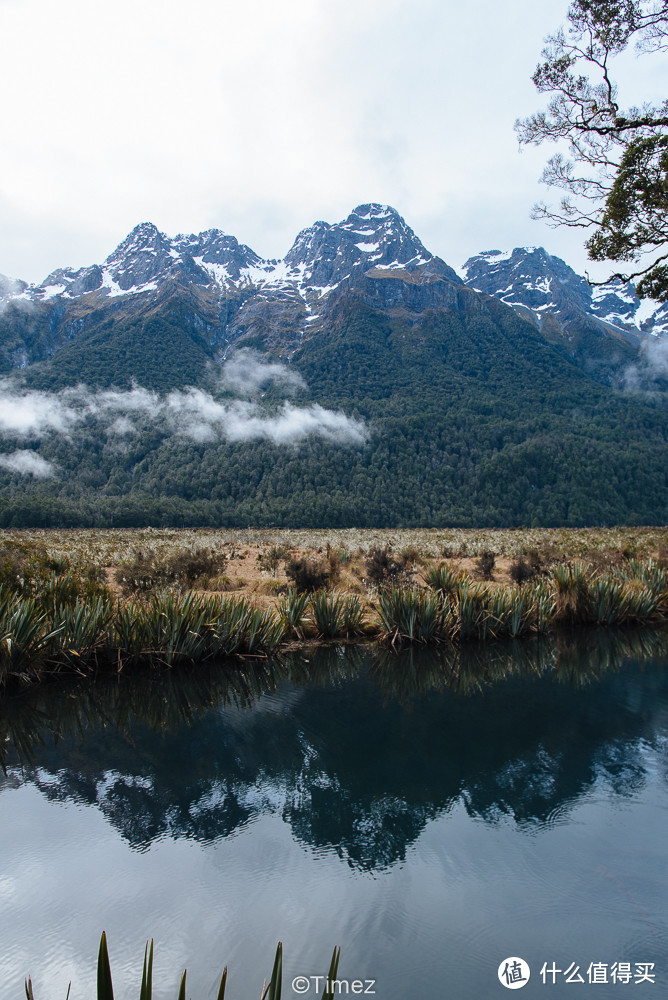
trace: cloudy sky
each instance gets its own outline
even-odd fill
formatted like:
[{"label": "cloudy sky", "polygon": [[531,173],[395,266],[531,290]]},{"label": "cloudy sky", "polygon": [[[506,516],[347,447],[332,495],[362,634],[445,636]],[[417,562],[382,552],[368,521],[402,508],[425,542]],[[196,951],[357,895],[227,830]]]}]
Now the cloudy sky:
[{"label": "cloudy sky", "polygon": [[[192,0],[187,4],[170,0],[0,0],[0,80],[3,96],[3,137],[0,146],[0,273],[40,282],[54,267],[101,262],[136,223],[149,220],[170,235],[215,227],[231,233],[265,257],[284,257],[298,231],[318,219],[339,222],[360,202],[377,201],[394,205],[430,249],[456,267],[477,250],[541,244],[582,272],[586,264],[579,233],[552,230],[528,217],[533,203],[549,194],[537,181],[551,149],[519,150],[512,123],[543,105],[530,80],[545,35],[564,21],[568,0],[248,0]],[[665,93],[667,74],[662,64],[632,57],[625,63],[626,83],[641,98]]]}]

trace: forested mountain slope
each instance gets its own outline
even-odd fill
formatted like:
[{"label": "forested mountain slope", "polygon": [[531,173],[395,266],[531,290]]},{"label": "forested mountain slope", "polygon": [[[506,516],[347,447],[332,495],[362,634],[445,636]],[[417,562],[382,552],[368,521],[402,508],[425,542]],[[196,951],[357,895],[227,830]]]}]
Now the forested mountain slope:
[{"label": "forested mountain slope", "polygon": [[626,338],[617,383],[635,388],[614,389],[521,311],[464,283],[447,264],[430,254],[397,214],[384,206],[366,205],[335,226],[319,223],[300,234],[285,260],[268,262],[220,232],[169,240],[152,227],[138,227],[98,270],[55,274],[41,291],[15,284],[0,314],[0,347],[6,374],[0,416],[0,525],[178,524],[346,526],[664,523],[668,512],[666,445],[668,413],[660,386],[642,384],[644,334]]}]

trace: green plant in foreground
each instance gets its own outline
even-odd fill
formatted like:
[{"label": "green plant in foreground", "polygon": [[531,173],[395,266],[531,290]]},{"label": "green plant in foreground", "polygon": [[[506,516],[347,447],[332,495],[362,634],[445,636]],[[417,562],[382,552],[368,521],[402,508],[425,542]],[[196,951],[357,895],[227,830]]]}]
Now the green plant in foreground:
[{"label": "green plant in foreground", "polygon": [[[97,1000],[114,1000],[114,995],[106,933],[102,932],[98,955],[97,972]],[[261,1000],[280,1000],[282,989],[282,943],[278,942],[270,981],[263,986]],[[149,945],[147,941],[145,949],[139,1000],[152,1000],[153,952],[153,939]],[[335,993],[335,984],[340,956],[340,948],[335,947],[333,953],[322,996],[324,1000],[333,1000]],[[227,981],[227,965],[221,976],[216,1000],[224,1000]],[[178,1000],[186,1000],[186,970],[184,970],[179,987]],[[27,1000],[35,1000],[31,980],[29,976],[25,982],[25,991]],[[70,997],[71,982],[67,992],[66,1000]]]},{"label": "green plant in foreground", "polygon": [[0,679],[7,670],[27,678],[35,672],[41,661],[49,651],[52,641],[62,629],[50,629],[46,613],[42,612],[31,597],[23,600],[10,595],[0,596]]},{"label": "green plant in foreground", "polygon": [[451,596],[456,594],[460,583],[464,580],[465,574],[461,571],[443,563],[437,567],[433,567],[426,573],[426,583],[431,589],[440,591],[446,596]]},{"label": "green plant in foreground", "polygon": [[395,587],[381,592],[378,599],[377,620],[382,640],[394,645],[421,643],[436,643],[446,641],[450,636],[450,618],[449,607],[444,604],[437,593],[411,588]]},{"label": "green plant in foreground", "polygon": [[306,615],[306,610],[309,600],[309,593],[305,591],[299,592],[291,588],[287,594],[281,601],[278,608],[279,615],[284,622],[286,627],[300,639],[304,638],[304,627],[307,622]]},{"label": "green plant in foreground", "polygon": [[361,632],[364,615],[362,606],[358,598],[354,596],[335,593],[330,594],[325,591],[318,591],[310,596],[309,605],[315,627],[320,638],[328,639],[350,635]]}]

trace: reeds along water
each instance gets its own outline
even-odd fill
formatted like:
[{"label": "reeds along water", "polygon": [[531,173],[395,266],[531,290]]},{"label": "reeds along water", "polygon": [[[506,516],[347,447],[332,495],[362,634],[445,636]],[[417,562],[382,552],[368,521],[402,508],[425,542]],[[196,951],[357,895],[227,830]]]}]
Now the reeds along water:
[{"label": "reeds along water", "polygon": [[197,594],[154,596],[147,602],[131,601],[115,605],[101,597],[88,602],[78,597],[70,604],[21,597],[7,592],[0,594],[0,684],[12,679],[28,681],[68,668],[82,674],[111,663],[119,669],[143,664],[169,666],[234,655],[268,655],[279,647],[286,634],[286,623],[276,612],[255,607],[243,598],[203,597]]},{"label": "reeds along water", "polygon": [[318,591],[310,596],[309,605],[311,619],[318,637],[325,639],[348,637],[362,634],[364,621],[364,610],[358,597],[354,595],[346,595],[334,592]]},{"label": "reeds along water", "polygon": [[107,665],[116,669],[144,665],[168,667],[234,656],[267,656],[277,651],[286,641],[311,637],[329,640],[367,635],[395,648],[411,644],[430,645],[541,635],[553,629],[660,623],[668,618],[667,572],[652,561],[630,560],[616,572],[598,573],[580,562],[556,566],[550,575],[522,585],[505,587],[476,582],[443,566],[427,574],[428,587],[392,587],[381,590],[368,609],[356,595],[319,591],[311,595],[289,591],[276,609],[259,609],[244,597],[173,593],[115,604],[105,595],[82,597],[69,576],[53,577],[42,592],[30,597],[0,589],[0,685],[13,681],[30,682],[66,669],[83,674]]}]

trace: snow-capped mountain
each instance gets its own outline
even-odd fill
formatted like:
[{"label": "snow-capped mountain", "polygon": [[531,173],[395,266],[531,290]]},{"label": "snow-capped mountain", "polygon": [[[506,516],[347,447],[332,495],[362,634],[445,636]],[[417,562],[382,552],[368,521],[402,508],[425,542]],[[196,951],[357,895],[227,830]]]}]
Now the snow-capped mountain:
[{"label": "snow-capped mountain", "polygon": [[[0,336],[0,369],[22,368],[55,353],[106,315],[138,321],[143,312],[154,314],[157,303],[184,328],[193,328],[205,337],[219,361],[239,338],[259,338],[264,346],[288,356],[334,303],[337,289],[370,275],[379,279],[374,283],[375,305],[383,308],[402,291],[401,282],[387,280],[407,274],[413,276],[404,290],[414,303],[421,287],[424,306],[437,285],[463,285],[455,271],[428,251],[394,208],[374,203],[358,206],[344,221],[331,225],[321,221],[300,232],[284,259],[267,261],[232,236],[214,229],[197,234],[168,237],[149,222],[136,226],[102,264],[79,269],[66,268],[53,271],[41,284],[31,285],[6,279],[0,286],[0,307],[15,306],[11,336]],[[38,307],[39,336],[25,336],[25,322],[17,313],[25,302]]]},{"label": "snow-capped mountain", "polygon": [[[332,225],[319,221],[299,234],[283,260],[265,260],[233,237],[215,229],[196,234],[168,237],[149,222],[136,226],[102,264],[76,270],[69,268],[57,269],[38,285],[27,285],[2,278],[0,294],[5,299],[20,297],[34,301],[42,301],[57,297],[72,299],[94,292],[109,297],[155,291],[163,281],[173,280],[200,285],[276,287],[290,287],[303,293],[305,299],[322,296],[359,269],[381,268],[415,270],[418,266],[434,259],[400,215],[389,206],[368,204],[359,206],[342,222]],[[458,280],[452,270],[449,277]]]},{"label": "snow-capped mountain", "polygon": [[97,329],[141,329],[157,320],[169,323],[176,338],[196,337],[205,355],[220,363],[232,347],[246,343],[288,359],[304,341],[328,324],[342,296],[356,295],[370,308],[391,315],[411,313],[418,323],[427,310],[487,308],[476,293],[493,295],[532,323],[547,341],[598,380],[619,385],[643,344],[668,330],[668,307],[639,302],[632,287],[621,283],[593,289],[565,263],[540,248],[518,248],[509,253],[490,251],[471,258],[464,267],[466,283],[443,261],[429,252],[401,216],[390,206],[373,203],[358,206],[346,219],[334,224],[319,221],[300,232],[284,259],[265,259],[232,236],[214,228],[198,234],[167,236],[149,222],[136,226],[102,263],[79,269],[59,268],[37,285],[0,277],[0,371],[6,372],[57,356],[65,346],[77,344],[82,352]]},{"label": "snow-capped mountain", "polygon": [[593,294],[585,281],[542,249],[483,254],[467,263],[467,284],[445,263],[430,253],[393,208],[368,203],[334,226],[321,221],[302,231],[283,260],[267,260],[220,230],[169,237],[148,222],[136,227],[100,265],[55,271],[39,285],[0,281],[0,525],[66,524],[180,524],[326,526],[663,523],[666,509],[665,442],[668,423],[664,348],[668,341],[648,334],[660,330],[661,309],[649,317],[626,287]]},{"label": "snow-capped mountain", "polygon": [[551,255],[541,247],[525,247],[506,252],[495,250],[484,252],[469,259],[462,268],[466,282],[473,288],[494,295],[521,312],[529,312],[542,329],[547,322],[554,332],[558,329],[569,339],[581,332],[583,326],[591,328],[593,322],[602,325],[610,332],[630,339],[631,343],[637,343],[639,337],[662,335],[668,331],[668,305],[638,299],[633,286],[619,281],[600,286],[592,286],[559,258]]}]

